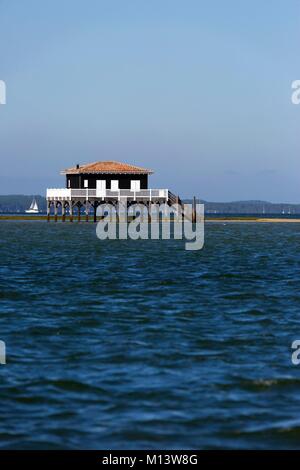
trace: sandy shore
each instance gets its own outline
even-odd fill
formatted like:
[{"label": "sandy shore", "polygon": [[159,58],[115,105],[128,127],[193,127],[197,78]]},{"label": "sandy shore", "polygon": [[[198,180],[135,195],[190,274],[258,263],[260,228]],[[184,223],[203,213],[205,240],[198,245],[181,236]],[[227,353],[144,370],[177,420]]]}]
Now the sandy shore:
[{"label": "sandy shore", "polygon": [[274,218],[249,218],[245,217],[243,218],[239,217],[237,218],[233,217],[227,218],[217,218],[213,219],[213,218],[206,219],[206,222],[220,222],[225,223],[230,222],[234,222],[238,223],[243,222],[252,223],[250,222],[257,223],[300,223],[300,219],[296,219]]}]

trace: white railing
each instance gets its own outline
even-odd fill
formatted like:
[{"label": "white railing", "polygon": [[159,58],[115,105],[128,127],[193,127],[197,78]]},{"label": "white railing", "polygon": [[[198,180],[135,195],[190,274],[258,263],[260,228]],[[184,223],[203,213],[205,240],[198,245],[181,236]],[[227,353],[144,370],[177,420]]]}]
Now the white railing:
[{"label": "white railing", "polygon": [[127,198],[133,200],[141,200],[145,199],[149,200],[156,199],[156,198],[161,199],[168,200],[168,196],[169,192],[168,189],[145,189],[134,191],[128,189],[110,190],[109,189],[98,191],[95,189],[80,189],[58,188],[52,188],[47,190],[46,198],[50,200],[69,200],[79,198],[83,198],[86,200],[93,198],[102,199],[108,199],[110,198],[120,200],[123,198]]},{"label": "white railing", "polygon": [[71,189],[65,188],[50,188],[52,189],[47,189],[47,191],[46,195],[47,199],[56,199],[61,200],[59,199],[64,199],[68,200],[71,199]]},{"label": "white railing", "polygon": [[71,189],[71,198],[83,198],[87,199],[91,198],[96,197],[96,189]]}]

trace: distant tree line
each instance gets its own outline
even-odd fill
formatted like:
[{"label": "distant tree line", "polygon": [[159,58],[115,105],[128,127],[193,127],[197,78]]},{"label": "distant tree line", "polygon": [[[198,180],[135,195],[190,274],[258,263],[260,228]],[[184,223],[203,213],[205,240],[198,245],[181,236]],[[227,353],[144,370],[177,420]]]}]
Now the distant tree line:
[{"label": "distant tree line", "polygon": [[[205,213],[209,215],[226,214],[250,214],[261,215],[276,214],[293,215],[300,214],[300,204],[273,203],[262,201],[244,201],[222,202],[210,202],[202,200],[196,200],[205,204]],[[41,211],[46,213],[46,198],[39,195],[4,195],[0,197],[0,213],[24,213],[26,209],[28,209],[34,197],[35,198]],[[190,200],[184,200],[184,202],[193,202]]]},{"label": "distant tree line", "polygon": [[[197,200],[205,205],[205,213],[214,215],[215,214],[243,214],[266,215],[270,214],[293,215],[300,214],[300,204],[272,203],[265,201],[243,201],[221,202],[210,202],[202,200]],[[191,200],[187,200],[186,202],[191,202]]]},{"label": "distant tree line", "polygon": [[44,212],[46,211],[46,198],[39,195],[2,195],[0,198],[0,213],[24,213],[26,209],[28,209],[34,197],[36,199],[39,209]]}]

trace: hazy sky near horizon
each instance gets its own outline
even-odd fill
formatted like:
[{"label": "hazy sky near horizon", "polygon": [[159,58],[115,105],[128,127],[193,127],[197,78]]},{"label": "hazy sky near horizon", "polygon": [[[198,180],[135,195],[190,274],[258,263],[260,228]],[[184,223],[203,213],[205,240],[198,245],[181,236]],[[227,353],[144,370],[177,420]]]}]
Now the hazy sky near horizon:
[{"label": "hazy sky near horizon", "polygon": [[300,107],[291,103],[291,82],[300,78],[299,55],[300,0],[275,0],[271,2],[230,0],[53,0],[46,2],[36,0],[0,0],[0,79],[7,83],[7,104],[0,106],[0,194],[25,193],[45,193],[46,187],[64,187],[64,178],[58,173],[65,167],[98,160],[119,160],[155,169],[150,181],[152,187],[165,187],[185,197],[194,195],[212,201],[255,199],[300,203]]}]

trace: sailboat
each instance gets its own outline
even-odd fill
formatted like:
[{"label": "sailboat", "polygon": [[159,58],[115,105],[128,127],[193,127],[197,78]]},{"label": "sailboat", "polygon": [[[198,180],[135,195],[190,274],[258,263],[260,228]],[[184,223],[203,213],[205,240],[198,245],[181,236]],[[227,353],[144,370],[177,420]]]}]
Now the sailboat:
[{"label": "sailboat", "polygon": [[35,214],[39,213],[39,211],[37,203],[35,199],[35,197],[32,201],[32,202],[28,210],[24,211],[27,213],[30,213]]}]

